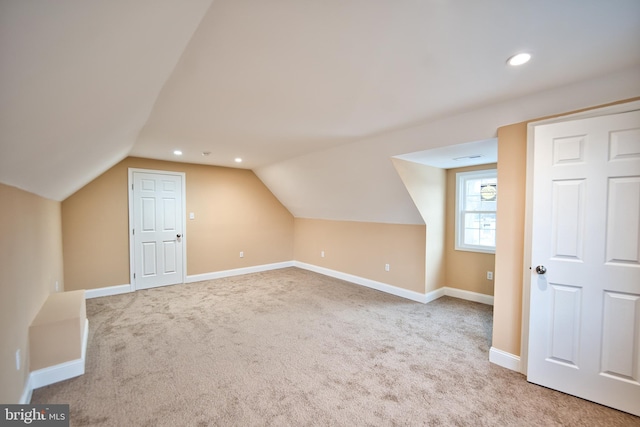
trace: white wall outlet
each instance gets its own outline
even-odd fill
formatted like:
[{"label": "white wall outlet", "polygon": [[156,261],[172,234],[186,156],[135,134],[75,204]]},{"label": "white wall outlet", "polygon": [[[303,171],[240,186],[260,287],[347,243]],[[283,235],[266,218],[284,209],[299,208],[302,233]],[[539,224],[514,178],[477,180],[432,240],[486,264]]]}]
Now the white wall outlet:
[{"label": "white wall outlet", "polygon": [[189,219],[191,220],[195,219],[195,214],[194,212],[190,212],[189,215]]},{"label": "white wall outlet", "polygon": [[491,271],[487,271],[487,280],[493,280],[493,272]]},{"label": "white wall outlet", "polygon": [[21,354],[20,349],[17,349],[15,354],[16,362],[16,370],[18,370],[19,371],[21,367]]},{"label": "white wall outlet", "polygon": [[321,251],[321,257],[324,258],[325,256],[325,252],[323,251]]},{"label": "white wall outlet", "polygon": [[239,254],[240,258],[243,258],[244,256],[244,252],[242,251],[241,250]]},{"label": "white wall outlet", "polygon": [[390,271],[390,264],[385,264],[385,271]]}]

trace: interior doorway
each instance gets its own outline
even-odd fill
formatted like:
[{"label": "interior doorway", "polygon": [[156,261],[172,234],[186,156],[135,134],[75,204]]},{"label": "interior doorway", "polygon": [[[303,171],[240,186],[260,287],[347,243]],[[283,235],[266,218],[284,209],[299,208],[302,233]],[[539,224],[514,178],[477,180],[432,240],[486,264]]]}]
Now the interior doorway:
[{"label": "interior doorway", "polygon": [[185,267],[186,253],[185,216],[185,173],[136,169],[131,168],[129,172],[129,193],[130,263],[131,283],[134,290],[184,283],[186,271]]}]

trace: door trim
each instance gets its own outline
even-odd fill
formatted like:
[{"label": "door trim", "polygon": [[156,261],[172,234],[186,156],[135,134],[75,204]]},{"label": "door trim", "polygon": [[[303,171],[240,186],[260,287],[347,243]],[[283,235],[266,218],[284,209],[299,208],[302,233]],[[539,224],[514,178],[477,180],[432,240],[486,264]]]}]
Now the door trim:
[{"label": "door trim", "polygon": [[532,216],[533,206],[533,177],[534,131],[537,126],[568,121],[584,119],[633,111],[640,110],[640,101],[633,101],[565,115],[537,121],[529,122],[527,126],[526,171],[525,210],[524,233],[522,305],[521,338],[520,361],[521,373],[527,376],[528,366],[529,328],[530,312],[529,308],[530,300],[530,284],[531,274],[529,269],[531,260],[532,244],[532,234],[533,220]]},{"label": "door trim", "polygon": [[129,242],[130,276],[131,291],[137,291],[136,281],[134,277],[135,267],[135,263],[134,256],[135,252],[133,234],[134,223],[133,210],[134,203],[133,198],[133,185],[134,181],[133,177],[134,173],[140,173],[161,174],[177,176],[181,176],[182,188],[182,210],[183,214],[180,219],[183,232],[182,241],[182,283],[186,283],[187,269],[187,255],[186,251],[187,243],[186,223],[185,219],[186,211],[186,174],[182,172],[156,170],[136,168],[128,168],[128,182],[127,186],[128,196],[128,206],[129,228],[128,232]]}]

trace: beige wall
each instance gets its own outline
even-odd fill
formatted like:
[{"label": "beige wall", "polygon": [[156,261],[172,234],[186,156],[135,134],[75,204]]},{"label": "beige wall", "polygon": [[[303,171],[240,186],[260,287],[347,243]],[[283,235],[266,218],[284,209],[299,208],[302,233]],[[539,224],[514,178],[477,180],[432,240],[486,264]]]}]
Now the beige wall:
[{"label": "beige wall", "polygon": [[[59,282],[60,290],[63,290],[63,273],[61,227],[60,203],[46,199],[15,188],[0,184],[0,291],[0,403],[18,403],[28,377],[28,328],[46,299],[55,289],[55,281]],[[17,349],[21,349],[21,371],[16,371],[15,354]]]},{"label": "beige wall", "polygon": [[[294,252],[296,260],[302,262],[354,275],[392,285],[401,288],[421,293],[425,292],[425,225],[410,225],[323,220],[295,218],[295,237]],[[384,264],[390,264],[390,272],[385,271]],[[325,251],[325,258],[321,257],[321,251]]]},{"label": "beige wall", "polygon": [[82,358],[83,341],[86,324],[86,313],[85,290],[52,293],[48,298],[31,323],[29,330],[30,371],[41,369],[76,360]]},{"label": "beige wall", "polygon": [[[62,202],[62,224],[66,289],[92,289],[129,283],[128,202],[128,168],[137,168],[184,172],[186,177],[186,210],[195,213],[195,220],[186,220],[187,250],[187,274],[192,275],[293,260],[293,217],[254,174],[248,170],[161,161],[137,158],[127,158]],[[244,258],[239,257],[239,251],[244,251]]]},{"label": "beige wall", "polygon": [[493,347],[514,355],[520,355],[522,310],[522,284],[524,244],[525,196],[526,184],[526,157],[527,123],[520,123],[498,128],[498,181],[499,195],[497,204],[498,216],[495,267],[495,291],[494,302]]},{"label": "beige wall", "polygon": [[486,271],[494,271],[495,261],[495,255],[484,253],[455,250],[455,211],[456,189],[456,173],[474,170],[492,169],[498,166],[495,163],[470,167],[451,169],[447,170],[447,185],[446,206],[447,218],[445,240],[445,284],[450,287],[488,295],[494,295],[493,281],[486,279]]}]

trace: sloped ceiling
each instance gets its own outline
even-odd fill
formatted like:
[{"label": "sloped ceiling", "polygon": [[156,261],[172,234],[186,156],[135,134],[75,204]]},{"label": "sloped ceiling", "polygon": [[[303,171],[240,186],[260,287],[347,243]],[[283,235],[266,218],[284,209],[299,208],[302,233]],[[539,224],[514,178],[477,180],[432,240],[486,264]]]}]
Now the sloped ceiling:
[{"label": "sloped ceiling", "polygon": [[[0,109],[0,181],[56,200],[63,199],[127,155],[253,169],[295,216],[385,222],[420,223],[421,218],[392,166],[390,157],[437,147],[494,138],[497,125],[639,95],[640,45],[640,3],[636,0],[568,0],[452,2],[443,0],[293,1],[110,1],[104,0],[18,1],[0,1]],[[522,50],[533,53],[532,62],[518,69],[505,66],[507,57]],[[179,159],[172,154],[176,148],[184,152]],[[241,165],[234,163],[235,156],[245,159]]]},{"label": "sloped ceiling", "polygon": [[70,0],[40,1],[0,0],[0,181],[55,200],[62,200],[128,155],[150,113],[158,94],[173,70],[192,35],[212,0],[191,0],[187,2],[171,0],[100,1]]}]

